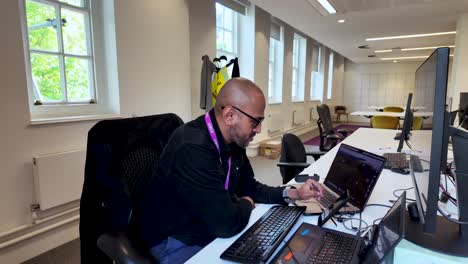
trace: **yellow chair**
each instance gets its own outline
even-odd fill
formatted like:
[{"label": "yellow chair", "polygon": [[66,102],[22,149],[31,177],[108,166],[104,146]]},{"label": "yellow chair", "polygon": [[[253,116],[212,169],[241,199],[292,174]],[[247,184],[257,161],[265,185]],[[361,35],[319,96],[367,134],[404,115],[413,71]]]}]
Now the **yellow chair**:
[{"label": "yellow chair", "polygon": [[370,126],[373,128],[390,129],[397,129],[399,126],[399,120],[397,117],[387,116],[374,116],[371,118],[371,122]]},{"label": "yellow chair", "polygon": [[423,126],[423,118],[420,116],[414,116],[413,119],[412,130],[421,130]]},{"label": "yellow chair", "polygon": [[383,112],[395,112],[399,113],[404,112],[404,109],[402,107],[394,106],[388,106],[383,108]]}]

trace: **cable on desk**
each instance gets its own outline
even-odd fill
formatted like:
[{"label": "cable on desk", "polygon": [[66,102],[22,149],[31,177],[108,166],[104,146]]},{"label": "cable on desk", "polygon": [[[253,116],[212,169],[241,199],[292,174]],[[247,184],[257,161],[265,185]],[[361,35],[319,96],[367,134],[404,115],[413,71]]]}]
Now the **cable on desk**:
[{"label": "cable on desk", "polygon": [[383,204],[379,204],[376,203],[372,204],[367,204],[364,209],[370,206],[378,206],[382,207],[391,208],[391,206]]},{"label": "cable on desk", "polygon": [[393,193],[394,197],[399,198],[401,194],[399,195],[396,194],[396,192],[401,191],[407,191],[413,189],[413,187],[408,187],[410,188],[403,188],[394,190]]},{"label": "cable on desk", "polygon": [[450,218],[446,213],[441,210],[439,206],[437,206],[437,210],[441,213],[443,217],[452,222],[458,224],[464,225],[468,225],[468,222],[464,221],[460,221],[455,219]]}]

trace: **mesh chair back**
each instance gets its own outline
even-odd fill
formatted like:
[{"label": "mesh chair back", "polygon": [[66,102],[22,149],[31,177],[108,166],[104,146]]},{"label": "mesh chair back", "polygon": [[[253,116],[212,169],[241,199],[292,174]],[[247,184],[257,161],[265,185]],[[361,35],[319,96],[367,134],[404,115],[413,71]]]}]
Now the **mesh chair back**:
[{"label": "mesh chair back", "polygon": [[329,107],[325,104],[322,104],[317,106],[317,110],[319,117],[320,121],[321,119],[321,123],[323,130],[323,132],[329,134],[329,133],[333,134],[333,127],[331,115]]},{"label": "mesh chair back", "polygon": [[113,120],[107,120],[101,121],[94,125],[88,133],[87,152],[85,170],[85,177],[80,204],[80,227],[81,263],[112,263],[112,261],[97,248],[97,237],[106,232],[113,233],[126,232],[128,228],[132,207],[150,180],[160,155],[173,132],[176,128],[184,123],[176,114],[159,115]]},{"label": "mesh chair back", "polygon": [[[296,162],[305,163],[307,160],[304,144],[301,141],[295,134],[285,133],[282,138],[282,145],[280,158],[280,162]],[[303,169],[294,168],[280,167],[280,173],[284,180],[283,182],[287,182],[293,178],[303,170]]]}]

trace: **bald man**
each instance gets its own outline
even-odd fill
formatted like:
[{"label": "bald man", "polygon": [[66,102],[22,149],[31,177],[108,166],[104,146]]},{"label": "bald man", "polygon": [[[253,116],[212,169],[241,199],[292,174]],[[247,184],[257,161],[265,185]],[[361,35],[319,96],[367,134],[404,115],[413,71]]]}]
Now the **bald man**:
[{"label": "bald man", "polygon": [[183,263],[216,237],[231,237],[240,232],[248,223],[250,215],[256,203],[285,204],[297,199],[321,198],[323,191],[322,186],[311,179],[298,189],[287,189],[283,187],[269,187],[254,180],[254,173],[245,152],[245,148],[261,130],[265,106],[265,98],[260,88],[251,81],[241,78],[233,78],[226,83],[218,95],[215,107],[204,115],[182,126],[175,131],[161,156],[158,168],[147,191],[135,211],[136,226],[140,239],[155,258],[162,263]]}]

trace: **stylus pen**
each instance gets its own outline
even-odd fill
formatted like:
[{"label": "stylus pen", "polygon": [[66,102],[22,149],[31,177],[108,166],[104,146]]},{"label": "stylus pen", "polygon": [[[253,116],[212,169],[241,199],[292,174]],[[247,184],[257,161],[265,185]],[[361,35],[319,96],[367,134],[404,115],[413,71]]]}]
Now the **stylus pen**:
[{"label": "stylus pen", "polygon": [[337,224],[333,218],[333,217],[330,218],[331,220],[335,225],[336,227],[337,225]]}]

